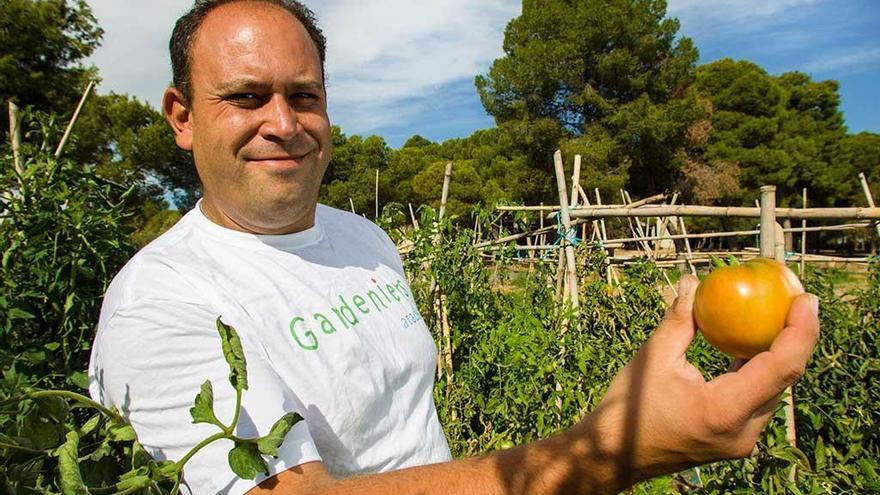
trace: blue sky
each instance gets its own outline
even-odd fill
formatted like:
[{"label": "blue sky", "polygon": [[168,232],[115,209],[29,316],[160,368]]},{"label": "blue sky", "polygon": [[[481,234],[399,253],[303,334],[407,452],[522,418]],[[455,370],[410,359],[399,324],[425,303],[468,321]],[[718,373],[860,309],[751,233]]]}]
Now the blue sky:
[{"label": "blue sky", "polygon": [[[398,147],[414,133],[436,141],[470,135],[473,131],[495,125],[483,109],[472,83],[475,75],[486,72],[494,59],[500,56],[505,24],[521,12],[519,0],[326,0],[311,3],[328,38],[328,86],[331,120],[347,134],[381,134],[392,147]],[[701,64],[726,57],[753,60],[774,75],[795,69],[811,74],[814,80],[836,79],[840,82],[841,106],[850,132],[869,131],[880,132],[880,100],[874,87],[880,79],[880,0],[669,0],[669,13],[681,19],[681,35],[693,38],[701,52]],[[165,85],[171,78],[166,45],[174,19],[192,3],[187,0],[88,0],[106,33],[103,45],[92,57],[104,80],[98,91],[130,93],[157,106]]]}]

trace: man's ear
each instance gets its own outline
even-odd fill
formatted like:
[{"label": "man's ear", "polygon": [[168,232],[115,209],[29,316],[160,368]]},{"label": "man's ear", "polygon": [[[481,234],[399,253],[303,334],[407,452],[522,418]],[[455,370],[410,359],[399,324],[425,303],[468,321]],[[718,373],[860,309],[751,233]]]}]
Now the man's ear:
[{"label": "man's ear", "polygon": [[175,134],[175,139],[177,144],[180,148],[191,152],[193,139],[192,130],[191,110],[184,95],[176,88],[172,87],[168,87],[165,91],[162,102],[162,109],[166,119]]}]

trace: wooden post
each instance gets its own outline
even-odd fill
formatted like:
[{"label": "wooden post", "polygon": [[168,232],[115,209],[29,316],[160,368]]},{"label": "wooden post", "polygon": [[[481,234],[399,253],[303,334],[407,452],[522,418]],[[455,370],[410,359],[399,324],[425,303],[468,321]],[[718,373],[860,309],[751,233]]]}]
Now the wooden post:
[{"label": "wooden post", "polygon": [[[438,322],[440,328],[443,341],[443,348],[438,356],[438,376],[439,378],[441,368],[445,365],[447,376],[447,393],[451,390],[453,374],[453,353],[451,337],[451,328],[448,322],[448,313],[445,307],[445,297],[438,288],[436,279],[432,277],[430,287],[429,294],[437,293],[434,300]],[[445,211],[451,177],[452,162],[448,162],[445,171],[438,219],[442,221]],[[439,231],[435,238],[435,242],[439,242],[440,236]]]},{"label": "wooden post", "polygon": [[23,172],[20,155],[19,153],[21,141],[21,132],[19,111],[19,107],[10,99],[8,101],[8,113],[10,138],[13,154],[13,161],[14,169],[19,177],[21,176]]},{"label": "wooden post", "polygon": [[[542,214],[540,215],[539,216],[539,227],[542,231],[544,228],[544,215]],[[546,244],[546,234],[542,233],[538,242],[539,244],[544,245]],[[543,201],[540,205],[542,208],[544,205]]]},{"label": "wooden post", "polygon": [[[639,217],[634,218],[636,229],[638,233],[637,235],[642,237],[646,237],[645,231],[643,230]],[[624,204],[629,205],[633,204],[631,197],[627,191],[621,189],[621,193],[623,197]],[[649,258],[653,258],[653,252],[648,242],[644,240],[642,243],[649,257]]]},{"label": "wooden post", "polygon": [[577,154],[579,155],[575,155],[574,168],[572,178],[572,188],[570,202],[570,207],[575,208],[578,204],[578,188],[580,176],[581,168],[581,155]]},{"label": "wooden post", "polygon": [[[804,218],[801,223],[802,232],[801,235],[801,257],[800,261],[799,268],[801,279],[805,278],[805,268],[806,246],[806,232],[807,222]],[[805,210],[807,207],[807,189],[803,188],[802,196],[803,204],[802,206]]]},{"label": "wooden post", "polygon": [[[605,225],[605,221],[603,217],[599,223],[602,235],[602,239],[607,239],[607,233]],[[599,190],[598,188],[594,188],[595,197],[598,206],[602,206],[602,202]]]},{"label": "wooden post", "polygon": [[64,133],[57,147],[54,155],[56,159],[59,158],[65,146],[74,125],[82,108],[94,85],[94,81],[90,81],[78,104]]},{"label": "wooden post", "polygon": [[441,196],[441,201],[439,214],[439,218],[442,220],[445,212],[448,195],[449,188],[451,177],[453,163],[451,161],[447,163],[444,175],[444,179],[442,191]]},{"label": "wooden post", "polygon": [[[864,173],[859,173],[860,181],[869,207],[873,208],[875,207],[875,203]],[[875,227],[879,237],[880,235],[880,222],[875,223]]]},{"label": "wooden post", "polygon": [[760,256],[768,258],[775,258],[775,225],[776,221],[775,210],[776,207],[775,186],[760,186],[761,196],[759,205],[760,209]]},{"label": "wooden post", "polygon": [[415,230],[419,230],[419,224],[417,219],[414,213],[411,203],[408,203],[408,207],[409,211],[413,224]]},{"label": "wooden post", "polygon": [[684,235],[684,241],[686,248],[687,257],[686,258],[690,271],[692,275],[696,276],[697,274],[695,266],[693,262],[693,255],[688,237],[687,236],[687,232],[684,217],[678,217],[682,234]]},{"label": "wooden post", "polygon": [[576,267],[573,247],[567,239],[568,232],[571,232],[571,221],[569,213],[567,193],[565,185],[564,172],[562,160],[561,151],[557,150],[554,154],[554,163],[561,209],[560,215],[566,239],[563,239],[565,250],[567,277],[569,288],[569,296],[573,309],[579,308]]},{"label": "wooden post", "polygon": [[[785,247],[782,227],[776,222],[776,186],[762,186],[760,205],[761,214],[760,233],[760,253],[762,257],[772,258],[783,263],[785,262]],[[796,434],[793,389],[789,386],[785,392],[784,403],[786,432],[786,436],[791,446],[796,448]],[[789,475],[789,480],[793,482],[796,477],[796,470],[793,465]]]}]

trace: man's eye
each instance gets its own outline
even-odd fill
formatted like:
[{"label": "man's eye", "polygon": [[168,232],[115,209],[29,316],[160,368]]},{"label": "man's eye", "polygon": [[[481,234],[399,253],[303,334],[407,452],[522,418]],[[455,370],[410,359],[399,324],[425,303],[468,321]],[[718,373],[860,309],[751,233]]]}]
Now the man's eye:
[{"label": "man's eye", "polygon": [[302,99],[311,100],[318,99],[318,95],[312,93],[304,92],[298,92],[300,93],[295,93],[291,96],[295,99]]},{"label": "man's eye", "polygon": [[235,93],[237,94],[228,95],[226,99],[235,103],[246,104],[255,104],[259,102],[259,96],[253,93]]}]

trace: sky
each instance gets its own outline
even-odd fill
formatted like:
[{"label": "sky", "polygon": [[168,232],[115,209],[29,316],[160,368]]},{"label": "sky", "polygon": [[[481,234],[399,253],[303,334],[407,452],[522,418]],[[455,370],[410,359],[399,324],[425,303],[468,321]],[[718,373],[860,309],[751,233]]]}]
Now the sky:
[{"label": "sky", "polygon": [[[395,149],[415,133],[434,141],[467,136],[477,130],[494,126],[494,120],[485,113],[473,83],[475,75],[487,73],[493,60],[502,55],[503,31],[508,21],[520,14],[520,0],[324,0],[310,2],[327,37],[327,84],[330,119],[348,135],[380,135]],[[840,82],[841,108],[850,132],[880,132],[880,100],[875,85],[880,79],[880,2],[876,0],[668,0],[668,13],[681,21],[680,35],[692,38],[701,52],[700,64],[728,57],[751,60],[774,74],[797,70],[810,74],[814,80],[834,79]],[[105,33],[103,43],[88,61],[98,66],[102,81],[98,92],[128,93],[157,107],[171,75],[166,46],[175,19],[191,5],[191,0],[87,0]]]}]

